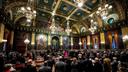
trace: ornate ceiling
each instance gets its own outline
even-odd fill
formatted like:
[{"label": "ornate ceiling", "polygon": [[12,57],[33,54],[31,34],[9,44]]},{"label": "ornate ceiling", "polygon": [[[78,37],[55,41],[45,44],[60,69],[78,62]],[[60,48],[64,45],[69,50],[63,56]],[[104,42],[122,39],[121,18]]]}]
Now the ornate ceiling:
[{"label": "ornate ceiling", "polygon": [[[91,24],[90,23],[90,19],[89,15],[95,13],[98,9],[98,7],[102,6],[102,4],[106,2],[107,3],[112,5],[113,7],[113,8],[107,17],[107,19],[106,20],[102,20],[99,16],[94,15],[93,18],[94,19],[98,22],[98,28],[100,28],[104,26],[110,24],[107,22],[113,23],[113,18],[114,20],[114,21],[118,21],[119,19],[123,19],[123,14],[122,12],[122,16],[120,12],[121,10],[118,10],[117,7],[120,7],[118,2],[115,2],[115,0],[84,0],[84,4],[80,9],[74,2],[74,0],[11,0],[7,0],[5,10],[10,15],[10,19],[15,23],[13,24],[19,25],[26,26],[35,26],[39,28],[43,28],[48,29],[51,24],[51,19],[53,11],[55,11],[55,18],[56,26],[62,30],[62,31],[66,29],[67,23],[66,25],[67,21],[66,19],[69,17],[70,22],[70,26],[72,29],[73,33],[79,33],[88,31],[89,28]],[[37,12],[36,19],[35,17],[31,23],[27,23],[24,15],[19,13],[18,10],[23,6],[27,6],[28,2],[29,1],[31,1],[31,4],[34,10],[35,9]]]}]

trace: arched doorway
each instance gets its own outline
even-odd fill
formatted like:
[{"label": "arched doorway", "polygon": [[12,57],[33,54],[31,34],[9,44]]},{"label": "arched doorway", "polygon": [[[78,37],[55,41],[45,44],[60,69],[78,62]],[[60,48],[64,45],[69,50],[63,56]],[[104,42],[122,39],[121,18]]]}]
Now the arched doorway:
[{"label": "arched doorway", "polygon": [[52,43],[51,47],[53,50],[58,51],[60,47],[59,38],[56,36],[54,36],[53,38],[52,36],[51,45]]}]

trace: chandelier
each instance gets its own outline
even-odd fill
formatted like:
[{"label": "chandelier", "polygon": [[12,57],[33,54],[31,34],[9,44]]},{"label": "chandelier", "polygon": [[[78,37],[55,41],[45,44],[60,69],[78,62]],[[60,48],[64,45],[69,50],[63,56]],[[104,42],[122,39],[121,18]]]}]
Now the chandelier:
[{"label": "chandelier", "polygon": [[87,0],[73,0],[76,4],[78,7],[82,7],[84,2],[85,1]]},{"label": "chandelier", "polygon": [[93,35],[97,29],[98,25],[97,27],[97,22],[93,20],[91,20],[91,24],[89,30],[89,32],[90,30]]},{"label": "chandelier", "polygon": [[27,6],[24,6],[20,8],[19,12],[23,14],[27,19],[27,22],[31,22],[32,19],[36,17],[36,10],[34,10],[32,4],[32,0],[28,0]]},{"label": "chandelier", "polygon": [[69,24],[69,20],[67,20],[67,29],[66,27],[65,32],[68,34],[66,35],[70,35],[70,34],[72,30],[70,28]]},{"label": "chandelier", "polygon": [[52,34],[53,33],[54,34],[57,28],[55,25],[55,22],[54,15],[52,15],[52,20],[50,28]]},{"label": "chandelier", "polygon": [[106,4],[103,6],[98,8],[98,10],[96,12],[97,16],[98,14],[104,21],[106,19],[109,12],[112,8],[112,5]]}]

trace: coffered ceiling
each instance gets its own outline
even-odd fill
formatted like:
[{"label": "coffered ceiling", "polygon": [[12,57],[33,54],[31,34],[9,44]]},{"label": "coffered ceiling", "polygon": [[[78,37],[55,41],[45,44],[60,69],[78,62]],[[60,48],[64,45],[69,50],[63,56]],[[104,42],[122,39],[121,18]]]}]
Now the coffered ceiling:
[{"label": "coffered ceiling", "polygon": [[[67,20],[65,19],[69,18],[70,22],[70,27],[75,30],[71,30],[75,32],[73,33],[77,33],[81,31],[81,29],[85,29],[83,28],[84,26],[86,30],[87,29],[90,27],[89,16],[91,14],[95,12],[101,4],[102,3],[104,2],[112,4],[113,6],[115,5],[113,1],[114,0],[82,0],[84,1],[84,5],[80,8],[78,7],[74,1],[74,0],[7,0],[6,4],[5,11],[10,14],[10,18],[16,25],[20,25],[27,26],[25,25],[31,26],[36,26],[40,28],[44,28],[48,29],[48,28],[51,24],[52,22],[51,21],[52,13],[55,12],[55,21],[57,25],[58,26],[64,29],[61,30],[64,30],[65,29],[67,25]],[[26,18],[22,14],[18,13],[18,10],[23,6],[27,6],[28,2],[29,1],[31,1],[31,6],[32,4],[33,10],[34,8],[37,12],[36,18],[34,18],[32,23],[30,23],[30,25],[26,22]],[[94,19],[95,17],[97,21],[99,25],[99,27],[102,23],[101,22],[102,20],[98,17],[95,16]],[[116,12],[116,8],[112,7],[114,8],[112,12],[111,13],[118,14],[118,10],[117,13]]]}]

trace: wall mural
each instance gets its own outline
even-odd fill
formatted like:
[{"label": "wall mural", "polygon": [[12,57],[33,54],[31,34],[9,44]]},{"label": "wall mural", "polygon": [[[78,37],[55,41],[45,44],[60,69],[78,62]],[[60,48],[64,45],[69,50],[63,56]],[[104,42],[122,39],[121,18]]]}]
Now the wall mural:
[{"label": "wall mural", "polygon": [[87,37],[87,41],[88,49],[91,48],[91,40],[89,34]]},{"label": "wall mural", "polygon": [[70,43],[70,38],[66,36],[64,36],[63,39],[63,49],[69,49]]},{"label": "wall mural", "polygon": [[112,49],[118,48],[118,39],[119,41],[118,37],[119,39],[118,35],[119,36],[117,31],[112,31],[114,32],[108,31],[107,34],[106,38],[107,48]]},{"label": "wall mural", "polygon": [[105,47],[105,34],[106,33],[102,32],[100,34],[100,43],[101,47],[99,48],[104,49]]},{"label": "wall mural", "polygon": [[58,37],[57,36],[53,36],[51,42],[51,48],[54,50],[59,50],[60,48],[60,42]]},{"label": "wall mural", "polygon": [[113,32],[112,33],[112,49],[118,48],[117,47],[115,39],[115,36]]},{"label": "wall mural", "polygon": [[73,48],[75,49],[79,49],[80,48],[79,43],[79,37],[73,37]]},{"label": "wall mural", "polygon": [[98,36],[100,35],[93,35],[92,38],[93,45],[93,49],[97,49],[95,50],[99,49],[99,37]]},{"label": "wall mural", "polygon": [[46,49],[47,47],[47,35],[43,34],[37,34],[36,39],[36,41],[37,49],[41,50],[39,49]]},{"label": "wall mural", "polygon": [[83,49],[87,49],[87,42],[86,38],[82,38],[82,47]]}]

